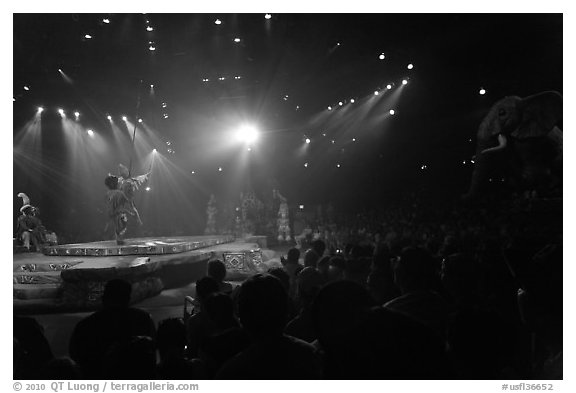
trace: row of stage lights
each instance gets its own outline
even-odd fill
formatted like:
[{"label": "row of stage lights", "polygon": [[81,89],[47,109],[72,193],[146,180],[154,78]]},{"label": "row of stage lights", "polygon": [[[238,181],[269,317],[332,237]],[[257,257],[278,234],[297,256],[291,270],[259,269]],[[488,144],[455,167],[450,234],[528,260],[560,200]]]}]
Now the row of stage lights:
[{"label": "row of stage lights", "polygon": [[[329,105],[327,108],[328,111],[331,111],[338,107],[342,107],[343,106],[347,103],[354,104],[356,99],[352,98],[350,100],[346,101],[339,101],[337,105],[331,106],[333,105]],[[382,90],[387,91],[385,90],[390,90],[393,88],[393,84],[388,84],[385,89],[379,89],[375,90],[373,94],[376,96],[382,94]],[[404,85],[408,84],[408,79],[403,79],[401,83]],[[394,109],[392,109],[388,112],[392,115],[396,114],[395,113]]]},{"label": "row of stage lights", "polygon": [[[66,111],[60,108],[56,110],[62,118],[66,117]],[[37,113],[40,114],[44,112],[45,108],[41,106],[37,108]],[[80,112],[76,111],[74,113],[75,120],[79,120],[80,116]],[[120,118],[125,122],[126,122],[128,121],[128,117],[124,115]],[[113,118],[111,115],[107,115],[106,117],[109,121],[113,122]],[[169,117],[167,113],[163,114],[163,118],[167,119]],[[143,119],[142,118],[138,118],[138,123],[143,123]]]}]

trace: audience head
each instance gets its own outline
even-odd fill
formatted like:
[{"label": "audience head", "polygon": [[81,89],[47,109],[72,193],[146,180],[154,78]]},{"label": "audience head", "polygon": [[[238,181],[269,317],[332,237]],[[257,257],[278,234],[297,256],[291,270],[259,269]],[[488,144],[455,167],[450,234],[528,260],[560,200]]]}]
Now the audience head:
[{"label": "audience head", "polygon": [[225,264],[221,261],[216,259],[217,260],[210,260],[207,265],[207,276],[213,278],[217,283],[223,282],[226,277],[226,273],[227,273]]},{"label": "audience head", "polygon": [[170,318],[164,320],[159,323],[156,338],[156,342],[161,358],[163,358],[167,355],[173,354],[177,356],[183,356],[186,343],[186,328],[182,318]]},{"label": "audience head", "polygon": [[323,256],[324,253],[326,248],[326,244],[321,239],[317,239],[311,242],[311,249],[315,251],[319,258]]},{"label": "audience head", "polygon": [[237,327],[238,323],[234,314],[234,303],[229,295],[222,293],[213,293],[206,298],[204,302],[204,308],[210,320],[214,322],[218,329],[227,329]]},{"label": "audience head", "polygon": [[305,305],[310,304],[324,283],[324,280],[320,272],[312,267],[305,267],[298,275],[296,278],[296,287],[297,285],[296,293],[299,300]]},{"label": "audience head", "polygon": [[282,268],[278,267],[273,267],[268,270],[267,273],[279,279],[286,292],[289,293],[290,287],[290,277],[286,271]]},{"label": "audience head", "polygon": [[259,339],[281,335],[287,321],[288,307],[288,296],[280,281],[275,277],[269,274],[256,274],[241,284],[238,299],[238,309],[240,322],[247,333],[255,339]]},{"label": "audience head", "polygon": [[206,276],[196,281],[196,296],[199,302],[203,303],[206,298],[211,294],[219,291],[218,282],[214,279],[210,277]]},{"label": "audience head", "polygon": [[126,341],[119,342],[111,348],[107,354],[104,365],[105,369],[105,377],[111,379],[127,379],[132,380],[151,379],[155,379],[156,371],[156,353],[153,339],[147,336],[135,336]]},{"label": "audience head", "polygon": [[403,249],[400,255],[394,263],[394,277],[395,283],[403,294],[414,291],[427,290],[435,289],[437,282],[437,275],[435,267],[435,262],[431,255],[423,248],[415,247],[408,247]]},{"label": "audience head", "polygon": [[310,249],[305,252],[304,257],[304,266],[307,267],[311,267],[316,268],[318,260],[319,260],[319,254],[315,251],[312,249]]},{"label": "audience head", "polygon": [[287,257],[287,262],[290,263],[297,264],[299,260],[300,256],[300,250],[296,248],[291,248],[288,250]]},{"label": "audience head", "polygon": [[102,298],[103,305],[105,308],[116,307],[128,307],[130,303],[132,287],[131,283],[125,280],[121,279],[112,279],[105,284],[104,292]]}]

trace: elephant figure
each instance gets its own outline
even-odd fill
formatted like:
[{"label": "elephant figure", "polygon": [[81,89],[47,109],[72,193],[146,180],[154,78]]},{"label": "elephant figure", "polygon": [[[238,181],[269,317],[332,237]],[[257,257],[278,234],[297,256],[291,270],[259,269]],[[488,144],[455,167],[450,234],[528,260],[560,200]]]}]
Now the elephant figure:
[{"label": "elephant figure", "polygon": [[477,142],[474,168],[468,193],[464,196],[470,199],[476,197],[481,193],[492,172],[500,165],[504,166],[503,173],[507,174],[516,191],[535,191],[544,195],[553,189],[561,189],[562,173],[562,142],[563,138],[562,125],[562,95],[554,91],[546,91],[523,98],[509,95],[494,104],[482,121],[477,132]]}]

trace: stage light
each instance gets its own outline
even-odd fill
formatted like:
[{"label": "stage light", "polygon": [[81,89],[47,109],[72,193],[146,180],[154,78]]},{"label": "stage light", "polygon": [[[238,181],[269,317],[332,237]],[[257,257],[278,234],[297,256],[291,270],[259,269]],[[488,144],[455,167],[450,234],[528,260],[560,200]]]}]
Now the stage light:
[{"label": "stage light", "polygon": [[413,70],[413,64],[411,63],[407,65],[407,69],[411,70],[412,68]]},{"label": "stage light", "polygon": [[146,191],[150,191],[151,189],[148,185],[145,189]]},{"label": "stage light", "polygon": [[218,170],[220,172],[224,171],[223,170],[222,167],[219,167]]},{"label": "stage light", "polygon": [[306,138],[305,141],[306,144],[310,144],[311,142],[312,141],[308,138]]},{"label": "stage light", "polygon": [[479,91],[479,94],[482,95],[486,94],[486,90],[483,88],[482,87]]},{"label": "stage light", "polygon": [[152,151],[153,153],[157,153],[157,149],[155,147]]},{"label": "stage light", "polygon": [[110,22],[111,21],[107,18],[105,18],[101,21],[104,23],[109,24]]},{"label": "stage light", "polygon": [[58,113],[63,117],[65,114],[64,110],[62,109],[58,109]]},{"label": "stage light", "polygon": [[304,205],[299,205],[299,209],[302,210],[304,209]]},{"label": "stage light", "polygon": [[299,110],[300,108],[300,107],[298,104],[296,107],[296,110]]},{"label": "stage light", "polygon": [[74,114],[77,121],[80,115],[80,113],[76,111],[75,113],[74,111]]},{"label": "stage light", "polygon": [[246,125],[244,125],[238,129],[236,136],[238,140],[247,144],[250,144],[256,141],[258,137],[258,132],[256,128],[252,126]]},{"label": "stage light", "polygon": [[203,81],[204,82],[209,82],[209,79],[208,78],[204,78]]},{"label": "stage light", "polygon": [[220,25],[222,22],[218,19],[216,19],[214,23],[217,25]]},{"label": "stage light", "polygon": [[383,53],[382,53],[379,55],[379,59],[382,60],[386,59],[385,58],[385,54]]},{"label": "stage light", "polygon": [[354,99],[350,99],[350,103],[355,103],[355,100]]},{"label": "stage light", "polygon": [[249,146],[247,149],[247,151],[251,151],[251,147]]},{"label": "stage light", "polygon": [[466,160],[463,160],[462,164],[465,165],[466,165]]},{"label": "stage light", "polygon": [[235,39],[234,37],[234,42],[238,43],[242,40],[240,38],[236,37]]},{"label": "stage light", "polygon": [[171,144],[171,141],[167,141],[166,144],[168,146],[172,145]]},{"label": "stage light", "polygon": [[304,167],[308,168],[306,167],[308,167],[308,163],[304,163]]},{"label": "stage light", "polygon": [[265,14],[265,19],[269,20],[270,18],[271,20],[272,15],[270,14]]},{"label": "stage light", "polygon": [[150,47],[149,45],[149,50],[151,51],[155,51],[156,50],[155,46],[151,45]]},{"label": "stage light", "polygon": [[332,107],[330,106],[328,106],[328,110],[331,111],[332,109]]},{"label": "stage light", "polygon": [[127,121],[127,117],[126,116],[122,116],[122,120],[125,121]]},{"label": "stage light", "polygon": [[403,81],[402,79],[402,84],[405,85],[409,82],[405,79]]},{"label": "stage light", "polygon": [[168,114],[164,114],[163,117],[165,119],[166,119],[170,116]]},{"label": "stage light", "polygon": [[89,34],[87,34],[83,37],[85,37],[85,39],[90,39],[93,37]]},{"label": "stage light", "polygon": [[153,89],[154,87],[153,83],[152,85],[151,83],[150,88]]},{"label": "stage light", "polygon": [[331,143],[334,144],[335,144],[335,140],[331,140]]},{"label": "stage light", "polygon": [[374,91],[374,95],[378,96],[379,94],[379,92],[378,91]]},{"label": "stage light", "polygon": [[237,80],[241,79],[241,76],[236,76],[233,78]]},{"label": "stage light", "polygon": [[476,162],[473,160],[469,161],[473,164]]},{"label": "stage light", "polygon": [[37,109],[38,113],[42,113],[44,109],[43,107],[38,107]]},{"label": "stage light", "polygon": [[392,85],[390,84],[389,84],[385,87],[389,90],[392,89]]},{"label": "stage light", "polygon": [[112,121],[112,117],[109,115],[108,114],[107,119],[110,121]]},{"label": "stage light", "polygon": [[356,138],[353,138],[352,141],[355,142],[356,142]]},{"label": "stage light", "polygon": [[195,174],[196,172],[195,171],[191,171],[191,174]]},{"label": "stage light", "polygon": [[138,118],[138,122],[141,123],[144,121],[140,118],[139,120]]},{"label": "stage light", "polygon": [[153,27],[149,26],[145,29],[149,32],[150,32],[154,30]]},{"label": "stage light", "polygon": [[91,138],[92,136],[93,138],[94,134],[93,130],[89,129],[88,128],[87,133]]},{"label": "stage light", "polygon": [[326,135],[326,133],[322,133],[322,136],[325,137]]},{"label": "stage light", "polygon": [[61,73],[63,73],[62,69],[60,68],[57,70]]},{"label": "stage light", "polygon": [[24,90],[28,91],[31,89],[27,86],[22,87],[24,88]]},{"label": "stage light", "polygon": [[224,81],[225,79],[225,77],[219,77],[220,82],[221,81]]},{"label": "stage light", "polygon": [[396,112],[392,109],[389,111],[390,115],[394,115],[395,113]]},{"label": "stage light", "polygon": [[343,102],[341,100],[339,103],[339,106],[343,106]]},{"label": "stage light", "polygon": [[339,164],[336,165],[338,169],[339,168],[342,166]]}]

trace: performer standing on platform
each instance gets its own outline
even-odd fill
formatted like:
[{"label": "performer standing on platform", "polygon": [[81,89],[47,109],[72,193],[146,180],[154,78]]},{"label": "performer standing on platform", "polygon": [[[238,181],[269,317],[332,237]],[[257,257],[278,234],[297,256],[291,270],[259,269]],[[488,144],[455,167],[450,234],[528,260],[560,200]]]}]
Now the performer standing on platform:
[{"label": "performer standing on platform", "polygon": [[[150,173],[133,178],[130,178],[128,169],[120,163],[119,168],[120,177],[109,174],[105,179],[105,183],[108,188],[107,197],[107,211],[109,219],[113,223],[115,234],[115,238],[118,245],[125,244],[124,237],[127,229],[128,215],[135,216],[139,224],[143,225],[134,203],[134,198],[135,192],[143,182],[147,180]],[[107,223],[105,231],[108,227]]]}]

